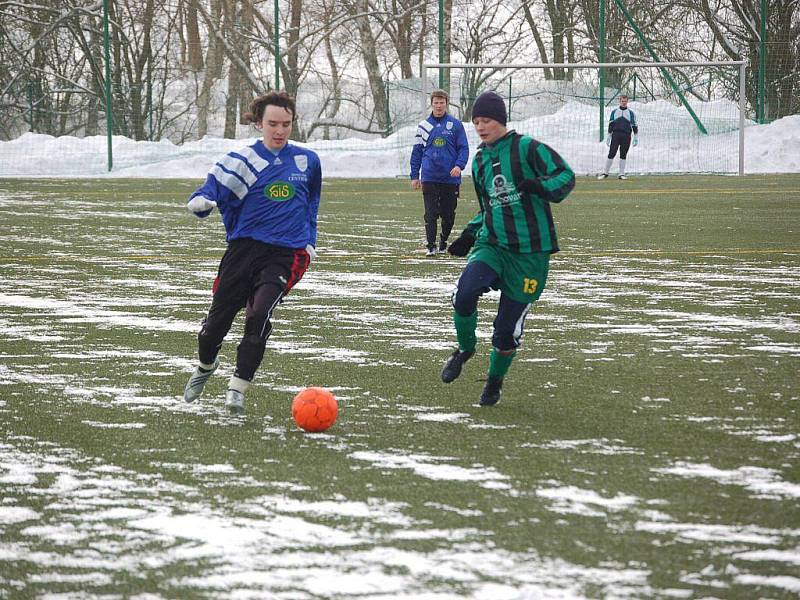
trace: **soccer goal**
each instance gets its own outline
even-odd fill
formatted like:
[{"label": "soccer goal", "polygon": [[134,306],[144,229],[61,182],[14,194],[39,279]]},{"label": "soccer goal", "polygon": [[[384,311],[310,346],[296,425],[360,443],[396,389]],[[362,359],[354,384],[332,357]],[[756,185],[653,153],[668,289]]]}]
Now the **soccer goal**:
[{"label": "soccer goal", "polygon": [[[517,64],[425,64],[423,70],[422,102],[425,110],[429,109],[429,92],[441,84],[449,90],[451,113],[469,122],[474,99],[483,91],[494,90],[506,99],[509,112],[509,128],[531,135],[555,148],[578,174],[595,174],[602,171],[607,155],[605,141],[609,115],[622,95],[626,95],[639,127],[638,144],[627,155],[627,173],[701,173],[744,174],[744,128],[753,123],[745,118],[745,61],[722,61],[717,62],[664,62]],[[471,127],[467,127],[473,149],[480,142]]]}]

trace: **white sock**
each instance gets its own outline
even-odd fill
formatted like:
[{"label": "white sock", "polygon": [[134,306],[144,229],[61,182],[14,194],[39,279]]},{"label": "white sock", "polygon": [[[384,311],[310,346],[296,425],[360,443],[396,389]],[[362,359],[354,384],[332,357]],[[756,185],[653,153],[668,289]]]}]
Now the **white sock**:
[{"label": "white sock", "polygon": [[234,376],[232,376],[230,380],[228,385],[228,389],[238,391],[244,395],[251,384],[252,383],[248,381]]},{"label": "white sock", "polygon": [[610,171],[611,166],[613,162],[613,158],[610,158],[606,160],[606,165],[604,171],[605,174],[608,174]]},{"label": "white sock", "polygon": [[199,367],[205,371],[209,371],[213,369],[214,368],[214,364],[207,364],[200,362],[199,363]]},{"label": "white sock", "polygon": [[620,159],[619,164],[619,172],[621,176],[625,175],[626,159]]}]

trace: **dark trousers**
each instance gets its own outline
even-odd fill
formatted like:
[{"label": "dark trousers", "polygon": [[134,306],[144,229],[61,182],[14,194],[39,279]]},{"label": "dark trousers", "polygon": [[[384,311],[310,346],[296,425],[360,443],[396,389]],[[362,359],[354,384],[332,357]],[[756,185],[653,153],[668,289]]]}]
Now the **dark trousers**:
[{"label": "dark trousers", "polygon": [[613,159],[616,155],[618,148],[620,155],[620,159],[625,161],[631,142],[631,133],[617,132],[613,132],[608,156],[609,159]]},{"label": "dark trousers", "polygon": [[[468,264],[462,273],[453,296],[452,301],[455,311],[462,316],[469,316],[476,312],[479,297],[492,289],[497,289],[498,275],[488,264],[480,261],[473,261]],[[524,321],[532,304],[516,301],[502,293],[493,326],[492,346],[500,351],[510,351],[519,347],[524,330]]]},{"label": "dark trousers", "polygon": [[426,241],[428,249],[435,249],[437,245],[436,235],[437,231],[437,220],[441,217],[442,224],[439,245],[444,247],[453,228],[460,185],[452,184],[428,182],[422,182],[422,188],[425,211],[424,217],[426,234]]},{"label": "dark trousers", "polygon": [[214,294],[211,306],[198,336],[198,348],[199,360],[207,365],[213,363],[232,324],[235,317],[241,309],[246,308],[246,317],[243,337],[238,347],[235,376],[250,382],[263,358],[266,342],[272,330],[271,319],[274,309],[303,275],[309,264],[309,257],[305,250],[298,250],[271,245],[249,239],[238,239],[230,243],[222,259],[214,286]]}]

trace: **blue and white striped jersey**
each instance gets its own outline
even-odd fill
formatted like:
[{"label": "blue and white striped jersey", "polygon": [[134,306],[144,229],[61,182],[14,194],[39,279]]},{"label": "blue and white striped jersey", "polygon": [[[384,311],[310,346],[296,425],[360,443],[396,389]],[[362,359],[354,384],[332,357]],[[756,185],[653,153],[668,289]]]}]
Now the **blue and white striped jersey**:
[{"label": "blue and white striped jersey", "polygon": [[[228,242],[241,238],[251,238],[262,242],[290,248],[305,248],[307,244],[317,245],[317,217],[320,200],[322,177],[319,157],[311,150],[288,144],[276,155],[264,146],[260,139],[252,145],[226,155],[219,160],[210,171],[204,184],[193,193],[189,199],[199,196],[215,201],[226,229]],[[197,215],[206,218],[211,210]]]},{"label": "blue and white striped jersey", "polygon": [[629,109],[618,108],[611,111],[609,121],[608,132],[610,133],[619,132],[629,134],[633,131],[633,133],[638,134],[638,128],[634,112]]},{"label": "blue and white striped jersey", "polygon": [[446,113],[440,118],[436,118],[432,114],[419,123],[416,134],[410,162],[410,176],[413,181],[419,179],[423,182],[430,182],[454,184],[459,185],[462,178],[450,176],[450,172],[455,165],[465,170],[469,155],[469,146],[465,130],[461,121]]}]

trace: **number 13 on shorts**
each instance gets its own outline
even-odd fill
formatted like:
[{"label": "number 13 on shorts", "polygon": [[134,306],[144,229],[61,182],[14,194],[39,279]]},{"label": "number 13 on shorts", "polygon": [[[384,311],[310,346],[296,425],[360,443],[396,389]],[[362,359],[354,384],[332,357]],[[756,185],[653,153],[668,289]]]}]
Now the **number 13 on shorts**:
[{"label": "number 13 on shorts", "polygon": [[526,277],[523,281],[523,292],[526,294],[534,294],[538,286],[538,281],[535,279]]}]

